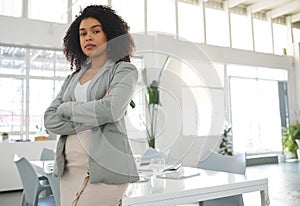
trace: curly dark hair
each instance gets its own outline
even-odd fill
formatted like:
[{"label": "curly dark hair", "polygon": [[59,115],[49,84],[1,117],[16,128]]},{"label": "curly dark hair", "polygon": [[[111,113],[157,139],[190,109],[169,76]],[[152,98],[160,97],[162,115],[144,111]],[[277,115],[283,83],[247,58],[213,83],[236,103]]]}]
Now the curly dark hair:
[{"label": "curly dark hair", "polygon": [[72,70],[75,64],[75,70],[80,70],[81,66],[86,60],[88,58],[82,51],[80,46],[79,33],[79,27],[82,20],[91,17],[96,19],[101,22],[102,28],[106,36],[107,40],[107,50],[108,58],[116,62],[123,61],[130,62],[135,46],[134,41],[132,37],[129,33],[129,27],[127,23],[123,19],[123,18],[116,14],[115,10],[108,6],[100,5],[90,5],[80,12],[79,14],[70,26],[63,40],[64,52],[67,59],[71,64],[71,68]]}]

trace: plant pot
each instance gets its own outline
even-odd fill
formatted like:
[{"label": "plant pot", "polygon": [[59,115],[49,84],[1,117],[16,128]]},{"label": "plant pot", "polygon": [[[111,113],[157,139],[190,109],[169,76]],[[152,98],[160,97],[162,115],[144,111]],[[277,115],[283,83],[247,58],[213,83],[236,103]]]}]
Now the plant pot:
[{"label": "plant pot", "polygon": [[285,152],[286,161],[287,159],[291,159],[295,158],[295,156],[292,152],[288,151]]},{"label": "plant pot", "polygon": [[280,154],[276,157],[278,158],[278,163],[282,163],[286,161],[286,155],[284,154]]},{"label": "plant pot", "polygon": [[299,150],[300,148],[300,139],[295,139],[296,144],[297,142],[298,148]]},{"label": "plant pot", "polygon": [[300,158],[300,149],[297,149],[297,156],[299,160]]}]

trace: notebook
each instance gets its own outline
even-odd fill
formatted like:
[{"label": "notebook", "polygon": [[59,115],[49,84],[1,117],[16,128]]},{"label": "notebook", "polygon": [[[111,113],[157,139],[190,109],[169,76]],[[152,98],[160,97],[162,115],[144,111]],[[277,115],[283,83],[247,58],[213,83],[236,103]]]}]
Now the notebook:
[{"label": "notebook", "polygon": [[179,179],[192,177],[200,175],[199,171],[198,170],[194,170],[190,168],[184,168],[182,167],[177,170],[175,171],[167,171],[162,174],[157,176],[157,177],[161,178],[172,179]]}]

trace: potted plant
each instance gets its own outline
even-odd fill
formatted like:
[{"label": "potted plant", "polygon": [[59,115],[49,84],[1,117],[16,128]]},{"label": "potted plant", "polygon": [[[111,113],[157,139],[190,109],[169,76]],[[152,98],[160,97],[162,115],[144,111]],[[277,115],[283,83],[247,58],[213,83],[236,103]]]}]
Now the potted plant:
[{"label": "potted plant", "polygon": [[221,142],[219,146],[219,152],[220,154],[232,156],[233,154],[232,143],[229,137],[230,136],[228,136],[231,131],[231,127],[228,128],[223,130],[222,138]]},{"label": "potted plant", "polygon": [[35,141],[48,140],[48,136],[49,136],[48,130],[45,129],[44,131],[42,126],[39,127],[37,124],[36,126],[37,131],[38,129],[37,135],[35,137]]},{"label": "potted plant", "polygon": [[[283,128],[282,137],[282,142],[283,152],[284,152],[288,151],[292,153],[296,159],[299,157],[299,152],[300,144],[299,146],[300,136],[300,123],[297,122],[296,124],[290,125],[287,127]],[[298,145],[297,143],[298,141]]]},{"label": "potted plant", "polygon": [[160,100],[159,85],[162,72],[163,71],[160,72],[158,80],[154,80],[149,84],[148,85],[147,74],[147,68],[142,69],[142,76],[144,84],[145,84],[146,90],[145,94],[146,94],[145,98],[146,106],[146,120],[144,123],[145,126],[148,145],[151,148],[155,148],[155,140],[157,137],[157,130],[158,112],[160,105],[161,107]]},{"label": "potted plant", "polygon": [[8,141],[8,133],[7,132],[3,132],[2,135],[2,139],[3,143],[4,141]]}]

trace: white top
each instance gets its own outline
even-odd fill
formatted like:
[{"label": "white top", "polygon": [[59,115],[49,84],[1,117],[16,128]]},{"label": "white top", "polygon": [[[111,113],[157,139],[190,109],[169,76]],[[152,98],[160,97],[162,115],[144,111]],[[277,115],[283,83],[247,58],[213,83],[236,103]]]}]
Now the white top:
[{"label": "white top", "polygon": [[74,92],[75,98],[77,102],[87,102],[87,90],[89,85],[91,81],[92,80],[90,80],[85,83],[81,85],[79,81],[78,82],[76,85]]}]

